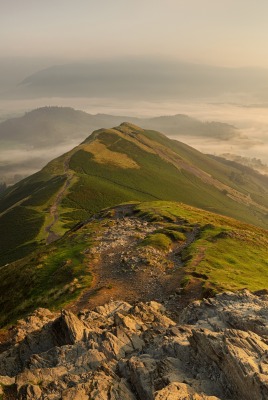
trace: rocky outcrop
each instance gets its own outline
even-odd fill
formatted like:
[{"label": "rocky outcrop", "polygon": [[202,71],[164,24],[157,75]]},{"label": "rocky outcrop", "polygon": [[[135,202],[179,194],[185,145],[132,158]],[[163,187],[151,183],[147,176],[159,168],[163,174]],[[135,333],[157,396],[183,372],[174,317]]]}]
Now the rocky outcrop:
[{"label": "rocky outcrop", "polygon": [[39,309],[24,321],[19,322],[13,342],[8,349],[0,354],[0,390],[7,399],[11,389],[15,398],[21,399],[76,400],[84,399],[137,400],[264,400],[268,398],[268,297],[266,293],[253,294],[247,291],[243,291],[236,293],[224,293],[213,298],[195,302],[184,310],[178,325],[165,315],[164,306],[155,302],[131,304],[117,301],[98,307],[93,311],[84,310],[77,316],[68,311],[63,311],[60,315],[51,313],[47,310]]}]

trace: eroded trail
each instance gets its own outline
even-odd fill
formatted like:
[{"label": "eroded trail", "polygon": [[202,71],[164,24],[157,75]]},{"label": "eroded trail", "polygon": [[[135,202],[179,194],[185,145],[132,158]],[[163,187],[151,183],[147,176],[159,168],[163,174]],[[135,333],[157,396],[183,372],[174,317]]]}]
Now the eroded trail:
[{"label": "eroded trail", "polygon": [[[139,231],[140,239],[145,237],[149,233],[153,232],[157,226],[149,226],[147,222],[137,220],[123,217],[113,221],[113,226],[106,229],[100,238],[97,238],[97,245],[91,249],[91,265],[90,269],[93,276],[93,281],[91,289],[86,291],[79,300],[72,308],[77,310],[87,307],[91,308],[104,303],[112,298],[123,298],[128,301],[134,301],[137,295],[142,295],[144,291],[144,284],[137,278],[141,279],[140,275],[142,271],[137,271],[138,258],[134,255],[138,239],[135,235]],[[126,259],[133,264],[128,268],[126,264]]]},{"label": "eroded trail", "polygon": [[[184,242],[174,242],[169,250],[159,250],[150,246],[140,246],[146,236],[164,227],[158,223],[148,222],[133,216],[126,217],[121,210],[110,223],[96,240],[95,244],[87,255],[90,269],[93,279],[91,288],[85,291],[82,296],[69,308],[76,312],[85,308],[91,309],[110,300],[121,299],[128,302],[156,300],[165,303],[166,307],[176,312],[182,309],[182,305],[178,304],[178,296],[180,296],[180,283],[184,274],[181,253],[195,240],[198,233],[198,227],[193,227],[187,234]],[[199,289],[193,288],[190,299],[202,297]]]},{"label": "eroded trail", "polygon": [[64,172],[66,176],[66,180],[64,184],[57,194],[55,199],[53,203],[50,208],[49,212],[51,220],[51,223],[47,226],[45,228],[46,234],[47,232],[46,244],[52,243],[54,241],[60,238],[60,234],[59,236],[54,230],[55,225],[59,219],[59,213],[58,208],[65,194],[71,183],[73,176],[73,172],[69,170],[69,165],[70,159],[69,157],[65,160],[64,165]]}]

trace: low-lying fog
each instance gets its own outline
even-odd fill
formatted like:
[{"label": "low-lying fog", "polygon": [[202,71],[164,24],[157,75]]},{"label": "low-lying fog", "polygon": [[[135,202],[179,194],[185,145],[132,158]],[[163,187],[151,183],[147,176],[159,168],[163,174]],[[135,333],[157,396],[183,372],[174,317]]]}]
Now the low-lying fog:
[{"label": "low-lying fog", "polygon": [[[220,155],[224,153],[230,153],[248,157],[261,159],[263,163],[268,164],[268,105],[233,104],[218,101],[190,102],[170,102],[122,101],[114,99],[63,98],[43,99],[0,101],[0,119],[4,120],[13,115],[22,115],[24,111],[29,110],[43,106],[52,105],[68,106],[85,111],[91,114],[103,113],[113,115],[148,117],[179,114],[185,114],[203,121],[216,121],[225,122],[236,126],[239,130],[240,136],[232,139],[227,140],[181,135],[171,137],[186,143],[205,153]],[[33,173],[43,167],[47,162],[72,148],[86,138],[83,134],[81,137],[58,146],[48,146],[44,149],[32,148],[25,148],[22,142],[21,147],[11,148],[9,142],[5,145],[0,154],[0,176],[8,181],[17,174],[17,179]]]}]

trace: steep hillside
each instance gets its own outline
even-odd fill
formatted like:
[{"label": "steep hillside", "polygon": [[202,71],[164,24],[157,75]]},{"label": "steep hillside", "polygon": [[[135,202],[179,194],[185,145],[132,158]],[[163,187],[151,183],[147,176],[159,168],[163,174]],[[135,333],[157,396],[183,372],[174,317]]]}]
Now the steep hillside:
[{"label": "steep hillside", "polygon": [[41,171],[18,183],[2,194],[0,201],[0,230],[1,244],[0,257],[2,265],[25,255],[34,249],[37,243],[49,243],[58,238],[67,230],[80,221],[88,218],[96,212],[104,208],[128,201],[141,201],[162,200],[179,201],[263,227],[267,227],[268,203],[268,189],[258,177],[250,175],[240,181],[241,171],[212,159],[184,144],[170,139],[155,131],[148,131],[125,122],[118,127],[111,129],[101,129],[95,132],[76,148],[51,162]]},{"label": "steep hillside", "polygon": [[193,300],[213,295],[224,290],[235,290],[246,288],[254,291],[268,287],[268,238],[267,231],[235,220],[178,203],[157,201],[134,204],[127,204],[104,210],[78,226],[57,241],[37,249],[30,255],[1,268],[0,293],[0,327],[12,322],[39,307],[47,307],[51,309],[60,309],[65,306],[75,312],[101,305],[113,298],[130,302],[141,301],[161,301],[176,320],[183,307]]}]

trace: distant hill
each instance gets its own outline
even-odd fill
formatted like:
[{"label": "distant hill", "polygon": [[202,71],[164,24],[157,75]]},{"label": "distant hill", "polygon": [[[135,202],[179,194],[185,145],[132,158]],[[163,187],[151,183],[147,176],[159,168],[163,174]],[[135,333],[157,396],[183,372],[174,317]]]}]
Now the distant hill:
[{"label": "distant hill", "polygon": [[199,136],[218,138],[221,140],[227,140],[239,135],[239,130],[233,126],[225,123],[217,122],[203,122],[183,114],[150,118],[140,118],[128,116],[116,116],[105,114],[98,114],[94,115],[68,107],[44,107],[28,112],[23,116],[6,120],[0,124],[0,140],[22,142],[35,147],[41,146],[46,147],[72,139],[80,139],[82,135],[88,134],[93,130],[109,127],[113,124],[118,124],[126,120],[136,124],[139,123],[145,128],[165,130],[166,134],[175,135],[182,134],[186,135]]},{"label": "distant hill", "polygon": [[94,132],[81,144],[70,151],[52,161],[39,172],[23,180],[6,190],[0,197],[0,236],[1,240],[0,259],[2,265],[30,253],[39,243],[49,243],[60,237],[68,230],[81,221],[89,218],[101,209],[129,201],[144,201],[161,200],[178,201],[207,210],[233,217],[245,222],[267,228],[268,208],[268,187],[258,175],[248,173],[244,176],[240,169],[215,160],[182,143],[168,138],[162,134],[152,130],[146,130],[129,123],[124,123],[117,127],[109,129],[100,129]]},{"label": "distant hill", "polygon": [[235,154],[226,153],[219,155],[225,160],[251,168],[259,172],[260,173],[268,176],[268,165],[264,164],[260,159],[247,157],[242,156]]},{"label": "distant hill", "polygon": [[150,100],[185,99],[211,99],[227,93],[231,96],[235,94],[248,94],[255,97],[259,101],[267,101],[267,94],[263,84],[267,79],[268,74],[267,69],[249,68],[231,68],[185,63],[175,60],[167,60],[139,58],[123,59],[119,59],[57,65],[37,71],[24,79],[10,96],[27,98],[46,97],[74,97],[107,98]]},{"label": "distant hill", "polygon": [[241,134],[238,129],[228,124],[217,122],[203,122],[185,115],[179,114],[172,116],[167,116],[152,118],[138,118],[122,116],[116,116],[101,114],[93,115],[80,111],[65,107],[43,107],[27,113],[24,116],[10,119],[0,123],[0,145],[1,149],[0,162],[0,181],[5,181],[12,183],[21,179],[40,169],[40,166],[44,165],[56,156],[78,144],[93,131],[99,129],[100,127],[107,128],[111,126],[116,126],[126,120],[144,128],[153,129],[164,132],[168,135],[181,135],[214,138],[221,140],[229,140],[237,137]]},{"label": "distant hill", "polygon": [[72,139],[76,140],[91,133],[91,129],[99,129],[101,121],[105,124],[106,117],[109,123],[120,120],[123,117],[92,115],[67,107],[44,107],[28,112],[23,116],[6,120],[0,124],[0,140],[19,142],[34,147],[50,147]]}]

